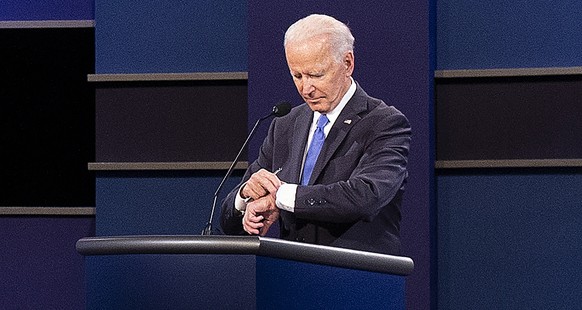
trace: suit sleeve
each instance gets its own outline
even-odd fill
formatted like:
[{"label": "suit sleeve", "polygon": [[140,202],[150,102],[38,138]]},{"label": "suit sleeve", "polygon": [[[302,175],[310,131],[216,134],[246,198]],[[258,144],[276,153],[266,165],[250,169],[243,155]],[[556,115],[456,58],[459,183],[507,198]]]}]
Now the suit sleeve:
[{"label": "suit sleeve", "polygon": [[362,220],[366,221],[372,218],[395,197],[399,190],[403,189],[407,174],[406,166],[411,136],[411,129],[408,121],[404,115],[392,107],[391,112],[372,113],[361,120],[357,128],[352,129],[349,148],[345,155],[330,160],[323,172],[319,184],[308,186],[299,186],[297,190],[294,213],[296,217],[312,220],[339,223],[347,223]]}]

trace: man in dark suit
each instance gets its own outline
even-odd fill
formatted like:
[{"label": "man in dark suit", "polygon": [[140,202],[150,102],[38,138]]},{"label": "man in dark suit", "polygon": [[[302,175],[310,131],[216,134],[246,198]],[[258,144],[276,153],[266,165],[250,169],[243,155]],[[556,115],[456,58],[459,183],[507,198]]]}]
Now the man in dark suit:
[{"label": "man in dark suit", "polygon": [[226,234],[265,234],[274,222],[280,221],[280,236],[284,239],[389,254],[400,254],[399,228],[401,216],[400,207],[407,176],[406,166],[411,134],[409,123],[405,116],[395,108],[369,96],[351,77],[354,69],[353,36],[346,25],[329,16],[311,15],[296,22],[286,31],[284,46],[288,65],[295,84],[305,103],[295,108],[286,116],[273,120],[257,160],[250,165],[241,182],[223,201],[221,215],[221,227]]}]

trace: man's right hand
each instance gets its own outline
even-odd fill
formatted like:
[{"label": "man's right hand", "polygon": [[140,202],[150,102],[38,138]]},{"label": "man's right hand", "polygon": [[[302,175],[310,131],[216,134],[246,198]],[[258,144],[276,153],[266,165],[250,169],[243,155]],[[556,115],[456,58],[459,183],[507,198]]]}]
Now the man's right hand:
[{"label": "man's right hand", "polygon": [[262,197],[266,196],[270,194],[275,198],[277,190],[282,184],[278,177],[274,174],[264,169],[262,169],[251,175],[241,191],[241,195],[245,198],[250,198],[253,200],[257,200]]}]

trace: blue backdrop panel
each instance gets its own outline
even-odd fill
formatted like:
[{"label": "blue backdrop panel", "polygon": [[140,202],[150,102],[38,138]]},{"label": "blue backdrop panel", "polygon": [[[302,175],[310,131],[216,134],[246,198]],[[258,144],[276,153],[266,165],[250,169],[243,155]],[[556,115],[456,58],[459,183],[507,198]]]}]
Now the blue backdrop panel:
[{"label": "blue backdrop panel", "polygon": [[88,294],[87,309],[250,309],[255,309],[255,256],[249,255],[121,255],[117,256],[87,256]]},{"label": "blue backdrop panel", "polygon": [[455,0],[438,1],[437,42],[437,69],[521,68],[533,67],[557,67],[582,66],[582,17],[582,1],[573,0],[561,1],[536,0],[502,1]]},{"label": "blue backdrop panel", "polygon": [[579,287],[582,282],[582,241],[582,176],[579,171],[546,171],[531,173],[509,173],[496,175],[499,171],[487,173],[440,175],[438,179],[438,254],[439,282],[438,291],[439,309],[575,309],[582,305],[582,292]]},{"label": "blue backdrop panel", "polygon": [[[96,204],[97,208],[96,227],[96,235],[123,235],[138,234],[142,235],[169,234],[199,234],[204,227],[210,215],[213,195],[226,171],[165,171],[157,172],[137,171],[135,172],[98,172],[96,182]],[[219,198],[224,197],[240,180],[243,172],[235,171],[229,180],[225,183],[223,191]],[[215,228],[219,228],[218,217],[220,204],[215,215]]]},{"label": "blue backdrop panel", "polygon": [[96,0],[95,5],[96,35],[96,73],[147,73],[214,72],[247,71],[247,1],[216,1],[210,0],[188,1],[158,1],[154,0],[138,1],[124,0],[120,1]]},{"label": "blue backdrop panel", "polygon": [[12,216],[0,218],[0,309],[85,309],[85,277],[83,257],[75,251],[75,244],[78,239],[94,235],[94,219],[90,217],[31,217]]},{"label": "blue backdrop panel", "polygon": [[15,0],[2,0],[0,3],[0,21],[24,21],[47,20],[94,20],[93,0],[35,0],[31,1]]},{"label": "blue backdrop panel", "polygon": [[[257,309],[264,309],[393,309],[405,309],[404,290],[405,278],[400,276],[311,264],[258,256],[257,261]],[[302,274],[307,276],[297,276]]]}]

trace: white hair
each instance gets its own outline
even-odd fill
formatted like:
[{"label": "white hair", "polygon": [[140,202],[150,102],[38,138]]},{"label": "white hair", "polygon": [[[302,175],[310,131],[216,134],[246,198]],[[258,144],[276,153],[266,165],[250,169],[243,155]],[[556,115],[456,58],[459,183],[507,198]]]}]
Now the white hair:
[{"label": "white hair", "polygon": [[313,14],[299,20],[290,26],[285,33],[284,42],[284,47],[293,42],[299,42],[319,36],[326,36],[326,38],[331,47],[334,57],[337,62],[342,62],[344,55],[348,52],[353,52],[354,44],[354,38],[348,26],[334,18],[330,16],[318,14]]}]

